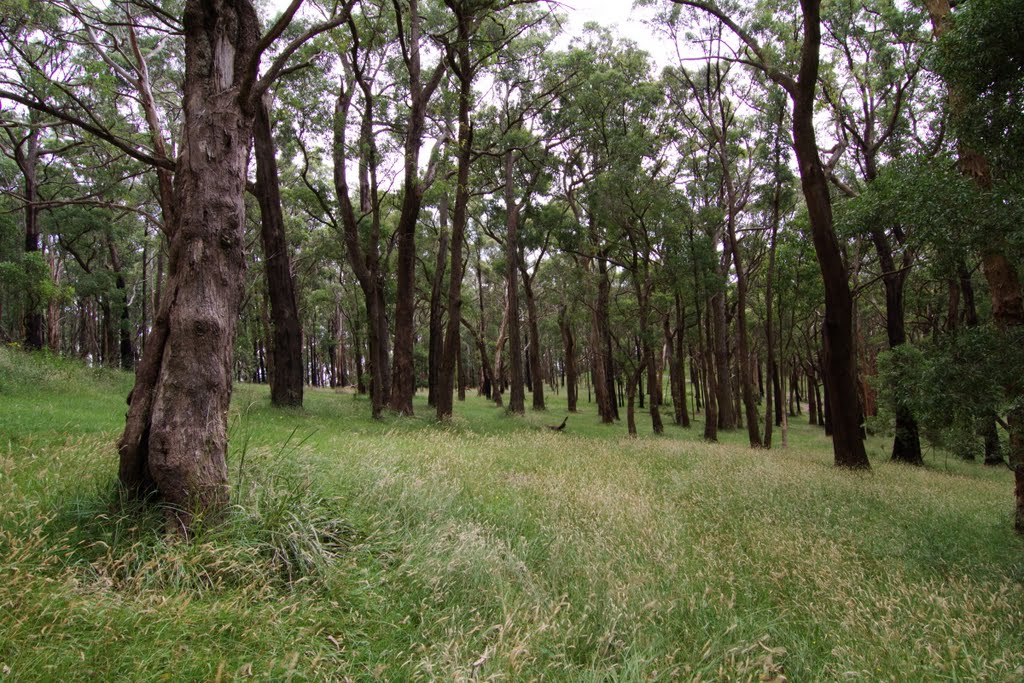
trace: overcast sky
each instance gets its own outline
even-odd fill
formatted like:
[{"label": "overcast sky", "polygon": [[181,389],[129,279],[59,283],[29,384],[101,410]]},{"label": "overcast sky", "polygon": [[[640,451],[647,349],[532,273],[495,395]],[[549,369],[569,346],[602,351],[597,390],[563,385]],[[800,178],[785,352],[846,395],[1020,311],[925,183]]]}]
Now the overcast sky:
[{"label": "overcast sky", "polygon": [[586,22],[593,21],[615,29],[617,34],[635,41],[640,47],[654,54],[663,41],[660,37],[653,36],[651,31],[642,21],[653,16],[655,8],[650,7],[634,9],[632,0],[562,0],[562,12],[568,15],[569,24],[566,28],[568,33],[575,35],[580,33]]}]

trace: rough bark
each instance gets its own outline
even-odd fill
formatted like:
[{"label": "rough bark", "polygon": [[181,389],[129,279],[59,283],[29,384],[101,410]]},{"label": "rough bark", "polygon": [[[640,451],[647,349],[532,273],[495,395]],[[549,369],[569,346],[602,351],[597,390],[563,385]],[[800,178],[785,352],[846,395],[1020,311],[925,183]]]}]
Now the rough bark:
[{"label": "rough bark", "polygon": [[[1024,298],[1019,275],[1014,264],[1006,257],[1005,237],[996,236],[982,254],[982,270],[989,287],[993,319],[1001,333],[1020,330],[1024,323]],[[1015,407],[1008,410],[1007,421],[1009,434],[1008,455],[1009,465],[1015,474],[1015,532],[1024,535],[1024,408]],[[991,189],[992,171],[987,158],[958,140],[959,166],[961,174],[972,178],[981,190]],[[952,26],[951,6],[949,0],[923,0],[932,22],[934,36],[939,37]],[[948,94],[951,109],[961,108],[962,94],[952,89]],[[1008,396],[1018,401],[1023,387],[1012,384],[1005,387]]]},{"label": "rough bark", "polygon": [[271,402],[278,406],[302,406],[303,397],[302,332],[282,209],[277,161],[269,108],[267,98],[262,98],[257,105],[253,131],[253,145],[256,162],[256,181],[254,192],[261,211],[260,235],[264,259],[264,274],[270,307],[270,334],[271,352],[274,359],[274,371],[270,376]]},{"label": "rough bark", "polygon": [[187,0],[184,13],[185,63],[182,140],[174,187],[179,209],[178,223],[170,232],[170,260],[166,290],[145,354],[137,371],[125,430],[119,442],[121,484],[142,497],[155,491],[169,507],[169,519],[187,530],[198,513],[214,515],[227,502],[227,416],[231,393],[231,364],[236,321],[244,280],[244,195],[248,157],[254,114],[252,103],[246,101],[244,87],[257,54],[260,22],[250,0]]}]

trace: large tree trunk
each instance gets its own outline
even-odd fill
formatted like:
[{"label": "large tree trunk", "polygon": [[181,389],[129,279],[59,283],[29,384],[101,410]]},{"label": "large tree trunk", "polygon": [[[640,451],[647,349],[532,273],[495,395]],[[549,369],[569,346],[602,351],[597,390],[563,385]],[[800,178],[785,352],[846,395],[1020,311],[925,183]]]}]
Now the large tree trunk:
[{"label": "large tree trunk", "polygon": [[[982,255],[982,269],[990,290],[993,319],[1001,333],[1018,330],[1024,325],[1024,297],[1019,276],[1015,266],[1006,256],[1005,238],[997,235]],[[1016,407],[1010,409],[1007,416],[1009,436],[1008,454],[1010,467],[1015,473],[1015,531],[1024,535],[1024,408],[1019,407],[1019,398],[1024,387],[1017,385],[1006,386],[1006,392],[1010,398],[1017,400]],[[983,191],[991,188],[992,174],[987,158],[958,140],[959,164],[961,173],[972,178]],[[923,0],[932,21],[934,35],[939,38],[950,26],[952,21],[950,0]],[[962,107],[962,94],[952,89],[947,96],[952,109]]]},{"label": "large tree trunk", "polygon": [[824,367],[833,436],[834,461],[837,466],[858,469],[870,468],[863,441],[856,372],[853,321],[853,300],[849,285],[847,270],[833,226],[833,216],[828,184],[819,155],[813,121],[816,83],[818,76],[821,32],[820,19],[820,0],[801,0],[804,17],[804,35],[799,77],[794,89],[790,92],[793,102],[793,145],[796,153],[802,188],[809,214],[813,242],[824,282],[825,298],[824,342]]},{"label": "large tree trunk", "polygon": [[182,140],[174,186],[179,208],[178,225],[172,228],[167,290],[145,353],[137,371],[125,430],[119,442],[121,484],[141,497],[154,492],[168,505],[169,519],[187,530],[196,514],[215,514],[227,501],[227,420],[232,381],[231,364],[235,329],[244,281],[244,192],[254,110],[240,95],[249,64],[255,60],[260,21],[250,0],[187,1],[184,14],[185,64]]},{"label": "large tree trunk", "polygon": [[270,307],[271,341],[274,370],[270,377],[272,404],[280,406],[302,406],[303,396],[302,334],[281,201],[278,170],[269,107],[264,98],[257,105],[253,132],[256,172],[255,194],[261,211],[261,228],[260,233],[264,256],[264,271]]},{"label": "large tree trunk", "polygon": [[[421,19],[417,0],[409,0],[407,18],[408,33],[403,42],[403,52],[409,76],[409,109],[404,140],[404,167],[403,200],[396,230],[398,248],[394,351],[390,407],[401,415],[413,416],[413,400],[416,390],[416,382],[414,357],[415,268],[416,250],[415,237],[423,196],[433,179],[433,164],[425,179],[420,178],[419,157],[422,146],[428,103],[444,72],[447,61],[440,60],[427,84],[422,82],[420,57]],[[399,31],[404,34],[406,26],[400,13],[397,17]]]}]

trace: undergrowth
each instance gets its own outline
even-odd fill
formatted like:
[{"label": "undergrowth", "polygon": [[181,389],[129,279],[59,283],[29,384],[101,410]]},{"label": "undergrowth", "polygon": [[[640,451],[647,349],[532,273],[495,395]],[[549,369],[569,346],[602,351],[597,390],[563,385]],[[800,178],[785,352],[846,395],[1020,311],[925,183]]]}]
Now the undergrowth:
[{"label": "undergrowth", "polygon": [[370,420],[366,400],[343,393],[309,390],[304,411],[273,410],[262,387],[238,386],[231,418],[231,505],[217,522],[199,526],[188,540],[166,534],[160,506],[128,499],[115,487],[116,449],[130,376],[0,349],[0,674],[3,680],[538,680],[617,681],[1020,680],[1024,675],[1024,544],[1012,534],[1008,473],[935,455],[923,469],[888,464],[883,440],[869,442],[874,470],[864,475],[835,470],[822,432],[794,421],[789,450],[749,451],[741,433],[726,433],[718,446],[698,441],[699,427],[629,440],[620,426],[603,427],[586,404],[562,434],[544,428],[565,414],[556,395],[550,411],[511,419],[482,400],[468,399],[449,426],[427,418]]}]

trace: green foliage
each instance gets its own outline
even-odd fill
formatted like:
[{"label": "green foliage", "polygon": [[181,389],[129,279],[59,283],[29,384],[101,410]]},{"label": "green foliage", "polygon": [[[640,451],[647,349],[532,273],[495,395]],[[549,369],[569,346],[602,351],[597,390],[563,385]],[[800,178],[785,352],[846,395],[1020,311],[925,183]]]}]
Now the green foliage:
[{"label": "green foliage", "polygon": [[956,97],[955,121],[960,137],[973,147],[984,152],[997,166],[1008,171],[1024,171],[1019,151],[1024,148],[1024,43],[1021,39],[1020,19],[1024,14],[1024,0],[972,0],[957,6],[951,31],[944,33],[934,57],[934,65]]},{"label": "green foliage", "polygon": [[1009,406],[1008,402],[1019,398],[1006,392],[1007,387],[1024,387],[1024,331],[1016,330],[1004,332],[983,325],[943,335],[933,341],[903,345],[878,357],[880,398],[888,404],[891,412],[898,403],[907,406],[921,427],[923,435],[934,444],[958,455],[973,455],[980,442],[977,429],[980,418],[1003,413]]}]

